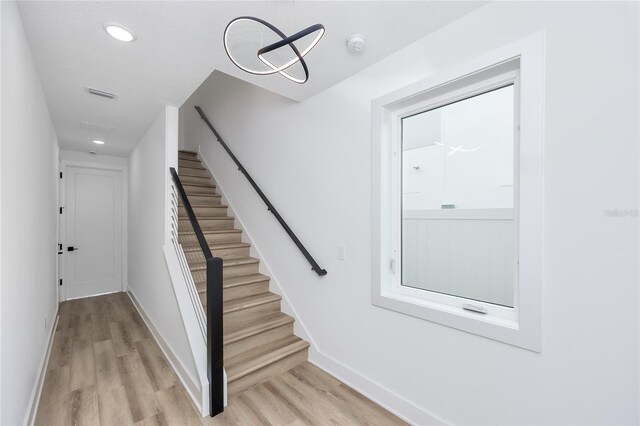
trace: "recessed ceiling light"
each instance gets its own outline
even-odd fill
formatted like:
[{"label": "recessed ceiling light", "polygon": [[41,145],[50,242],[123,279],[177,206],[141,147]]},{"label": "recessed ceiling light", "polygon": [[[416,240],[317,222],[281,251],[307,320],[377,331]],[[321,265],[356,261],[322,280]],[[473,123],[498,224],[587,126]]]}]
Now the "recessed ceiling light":
[{"label": "recessed ceiling light", "polygon": [[93,143],[100,145],[102,145],[106,142],[99,140],[93,140]]},{"label": "recessed ceiling light", "polygon": [[134,36],[132,32],[125,28],[119,25],[115,24],[105,24],[104,27],[105,31],[112,37],[120,41],[129,42],[134,41],[136,37]]}]

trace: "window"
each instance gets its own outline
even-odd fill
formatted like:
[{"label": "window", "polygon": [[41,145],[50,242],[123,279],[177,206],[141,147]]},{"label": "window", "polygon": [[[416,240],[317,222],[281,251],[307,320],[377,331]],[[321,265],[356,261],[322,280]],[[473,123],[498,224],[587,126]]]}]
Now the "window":
[{"label": "window", "polygon": [[495,52],[459,68],[433,77],[373,101],[373,203],[372,240],[373,304],[530,349],[540,351],[540,324],[542,177],[542,98],[543,84],[541,36],[534,37]]}]

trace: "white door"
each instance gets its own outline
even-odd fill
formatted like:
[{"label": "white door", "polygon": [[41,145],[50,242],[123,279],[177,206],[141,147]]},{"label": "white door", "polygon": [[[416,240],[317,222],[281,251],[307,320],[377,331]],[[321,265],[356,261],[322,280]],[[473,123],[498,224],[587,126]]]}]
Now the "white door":
[{"label": "white door", "polygon": [[66,299],[80,298],[122,290],[122,257],[123,249],[122,226],[122,177],[120,171],[96,169],[71,166],[67,166],[64,174],[65,194],[64,224],[65,242],[63,248],[65,263],[64,280],[63,284]]}]

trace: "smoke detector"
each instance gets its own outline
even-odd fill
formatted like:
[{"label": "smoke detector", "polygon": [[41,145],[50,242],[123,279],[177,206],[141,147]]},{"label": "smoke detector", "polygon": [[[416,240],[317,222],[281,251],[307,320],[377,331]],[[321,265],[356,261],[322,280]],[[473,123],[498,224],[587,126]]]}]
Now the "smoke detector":
[{"label": "smoke detector", "polygon": [[358,34],[354,34],[347,39],[346,43],[348,51],[354,54],[360,54],[365,50],[366,46],[366,40],[363,35]]}]

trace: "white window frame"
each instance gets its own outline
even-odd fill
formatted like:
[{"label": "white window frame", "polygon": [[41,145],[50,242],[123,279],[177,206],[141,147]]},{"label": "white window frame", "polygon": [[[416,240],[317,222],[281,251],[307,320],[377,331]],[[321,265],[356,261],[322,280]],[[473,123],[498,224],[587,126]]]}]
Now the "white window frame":
[{"label": "white window frame", "polygon": [[[544,34],[536,34],[483,55],[470,62],[442,72],[372,101],[372,304],[535,351],[541,352],[542,217],[544,108]],[[517,274],[514,292],[514,308],[503,307],[460,297],[442,294],[401,285],[401,190],[401,121],[403,117],[434,108],[506,85],[515,84],[516,105],[514,126],[519,126],[519,132],[515,132],[514,161],[514,185],[516,189],[514,213],[516,219]],[[485,315],[462,309],[464,304],[478,305],[488,310]]]}]

